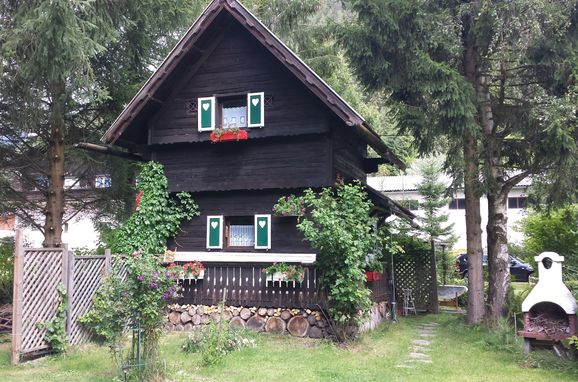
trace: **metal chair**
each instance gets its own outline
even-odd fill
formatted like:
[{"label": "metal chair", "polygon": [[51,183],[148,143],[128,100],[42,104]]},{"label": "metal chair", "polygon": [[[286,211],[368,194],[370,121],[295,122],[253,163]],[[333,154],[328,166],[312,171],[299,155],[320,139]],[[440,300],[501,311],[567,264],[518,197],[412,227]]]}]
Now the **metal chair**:
[{"label": "metal chair", "polygon": [[402,289],[403,295],[403,306],[402,313],[405,317],[406,316],[408,315],[410,311],[413,311],[414,315],[417,315],[417,313],[414,301],[412,294],[412,289],[410,288],[404,288]]}]

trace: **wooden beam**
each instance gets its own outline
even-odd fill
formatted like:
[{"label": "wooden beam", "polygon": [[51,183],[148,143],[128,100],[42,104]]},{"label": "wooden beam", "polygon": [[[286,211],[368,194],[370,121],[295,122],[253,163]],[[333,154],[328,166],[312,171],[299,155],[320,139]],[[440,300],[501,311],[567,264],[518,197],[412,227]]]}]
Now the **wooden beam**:
[{"label": "wooden beam", "polygon": [[113,148],[107,146],[103,146],[90,143],[86,143],[80,142],[82,143],[73,144],[75,148],[83,149],[89,151],[100,153],[105,155],[109,155],[119,157],[136,161],[145,161],[141,154],[120,151]]}]

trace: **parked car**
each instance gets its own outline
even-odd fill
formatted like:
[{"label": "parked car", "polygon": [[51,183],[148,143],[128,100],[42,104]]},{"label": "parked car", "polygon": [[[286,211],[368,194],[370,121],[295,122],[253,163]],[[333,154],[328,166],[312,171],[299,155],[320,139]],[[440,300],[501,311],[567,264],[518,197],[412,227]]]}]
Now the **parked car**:
[{"label": "parked car", "polygon": [[[510,262],[510,269],[511,277],[512,281],[521,281],[525,282],[529,281],[529,277],[534,271],[533,267],[518,258],[513,256],[509,256]],[[467,253],[463,253],[458,256],[455,261],[456,270],[457,270],[462,278],[467,277],[468,272]],[[487,255],[484,253],[482,261],[484,268],[488,263]]]}]

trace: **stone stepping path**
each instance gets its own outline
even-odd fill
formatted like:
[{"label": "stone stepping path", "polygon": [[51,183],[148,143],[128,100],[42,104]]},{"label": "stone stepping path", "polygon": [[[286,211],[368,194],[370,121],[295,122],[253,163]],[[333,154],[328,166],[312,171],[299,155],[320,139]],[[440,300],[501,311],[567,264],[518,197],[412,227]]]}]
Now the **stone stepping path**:
[{"label": "stone stepping path", "polygon": [[402,364],[399,364],[395,367],[402,368],[413,368],[415,364],[430,364],[433,362],[429,353],[430,347],[431,344],[436,335],[436,331],[438,324],[434,322],[428,322],[417,326],[417,334],[419,338],[412,340],[408,357]]}]

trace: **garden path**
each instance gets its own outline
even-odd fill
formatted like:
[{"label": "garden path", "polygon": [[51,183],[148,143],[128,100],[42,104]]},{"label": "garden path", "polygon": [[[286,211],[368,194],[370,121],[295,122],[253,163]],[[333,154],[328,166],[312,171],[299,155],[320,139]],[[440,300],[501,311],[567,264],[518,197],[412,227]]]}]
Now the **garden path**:
[{"label": "garden path", "polygon": [[438,324],[434,322],[429,322],[417,326],[417,333],[419,338],[412,340],[408,357],[403,363],[396,365],[400,368],[412,368],[417,363],[431,364],[433,362],[429,353],[430,347],[431,344],[436,335],[436,331]]}]

